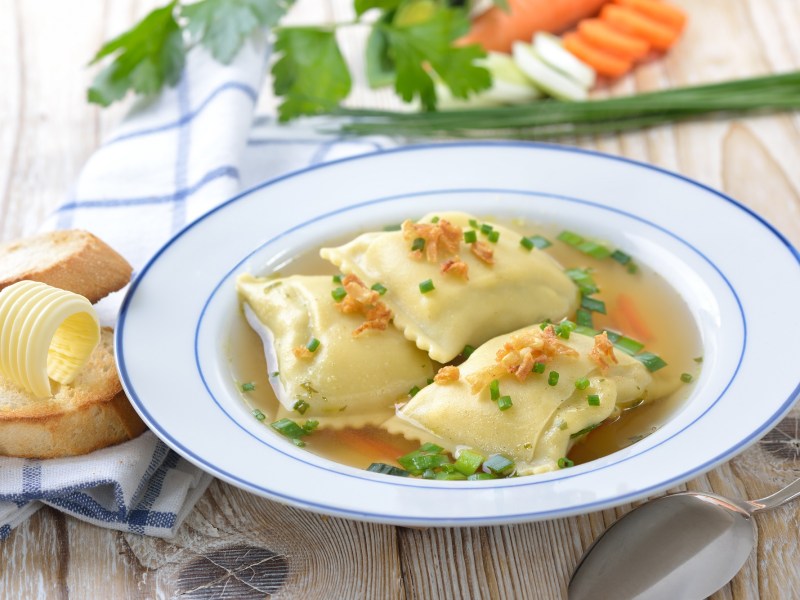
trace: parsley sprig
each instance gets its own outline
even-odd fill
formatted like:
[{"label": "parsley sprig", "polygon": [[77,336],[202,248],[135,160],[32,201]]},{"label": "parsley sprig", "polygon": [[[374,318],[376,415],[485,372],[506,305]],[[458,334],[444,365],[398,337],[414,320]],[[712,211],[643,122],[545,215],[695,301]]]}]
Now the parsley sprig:
[{"label": "parsley sprig", "polygon": [[477,46],[455,46],[454,42],[468,30],[469,21],[464,8],[450,6],[443,0],[353,0],[357,18],[354,22],[298,27],[280,26],[279,22],[295,0],[201,0],[190,3],[174,0],[165,6],[154,10],[132,28],[105,44],[90,63],[107,62],[88,90],[88,101],[106,106],[125,97],[130,90],[141,95],[152,95],[164,87],[177,85],[189,50],[198,44],[204,46],[220,63],[229,64],[247,40],[263,30],[272,30],[277,58],[272,67],[274,92],[282,97],[278,116],[284,121],[300,116],[331,112],[348,96],[352,83],[351,75],[336,39],[337,29],[367,22],[361,18],[368,14],[374,15],[366,52],[367,77],[372,85],[393,85],[398,94],[407,102],[418,100],[425,110],[434,110],[437,103],[435,80],[440,80],[456,98],[465,98],[492,85],[489,72],[474,62],[486,54]]}]

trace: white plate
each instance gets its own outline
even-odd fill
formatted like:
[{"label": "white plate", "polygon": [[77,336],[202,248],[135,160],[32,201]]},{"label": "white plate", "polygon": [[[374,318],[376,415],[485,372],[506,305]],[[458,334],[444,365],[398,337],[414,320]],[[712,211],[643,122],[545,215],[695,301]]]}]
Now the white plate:
[{"label": "white plate", "polygon": [[[790,408],[799,391],[796,357],[800,326],[796,313],[800,289],[800,256],[780,234],[757,215],[718,192],[676,174],[625,159],[572,148],[536,144],[482,142],[411,147],[329,163],[267,182],[242,194],[187,227],[154,257],[133,283],[123,305],[116,337],[117,358],[125,390],[150,428],[183,456],[221,479],[260,495],[311,510],[355,519],[409,525],[466,525],[504,523],[559,517],[598,510],[651,495],[705,472],[741,451],[769,430]],[[653,435],[623,450],[591,463],[539,476],[481,482],[443,482],[385,476],[337,464],[297,448],[253,418],[232,383],[224,346],[237,309],[233,278],[239,271],[277,266],[298,251],[366,224],[383,224],[434,210],[460,209],[480,214],[522,215],[608,239],[666,277],[688,303],[702,337],[705,361],[691,398],[673,418]]]}]

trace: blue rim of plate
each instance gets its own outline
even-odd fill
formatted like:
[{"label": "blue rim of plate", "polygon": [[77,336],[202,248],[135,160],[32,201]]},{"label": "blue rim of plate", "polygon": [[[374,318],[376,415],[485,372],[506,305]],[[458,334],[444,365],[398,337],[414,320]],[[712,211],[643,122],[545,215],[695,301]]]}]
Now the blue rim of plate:
[{"label": "blue rim of plate", "polygon": [[[507,522],[526,517],[551,518],[584,512],[596,508],[621,504],[628,500],[645,496],[651,491],[662,490],[701,474],[742,451],[769,430],[790,408],[800,394],[800,381],[790,395],[770,417],[750,435],[722,453],[689,471],[652,486],[608,499],[571,506],[565,509],[504,515],[497,517],[485,516],[462,518],[404,518],[393,515],[350,510],[297,498],[253,483],[221,470],[179,443],[153,419],[136,393],[126,367],[122,339],[129,304],[145,275],[170,246],[198,224],[229,205],[267,187],[318,169],[325,169],[341,163],[368,159],[389,154],[449,148],[492,147],[539,149],[585,155],[629,164],[680,180],[703,190],[741,210],[764,227],[784,245],[800,267],[800,252],[773,226],[754,211],[721,192],[687,177],[656,166],[631,159],[591,150],[538,142],[476,141],[421,144],[362,154],[307,167],[258,184],[224,202],[186,226],[161,247],[146,264],[132,283],[121,305],[115,337],[115,353],[123,387],[136,409],[147,423],[168,445],[199,466],[225,480],[270,497],[331,514],[384,520],[394,522],[420,523],[429,521],[453,523],[484,522]],[[685,244],[702,257],[719,273],[735,297],[742,317],[745,337],[741,354],[734,374],[715,402],[691,423],[698,421],[723,397],[739,371],[746,345],[746,320],[736,292],[718,267],[696,248],[672,232],[635,215],[585,200],[552,194],[538,194],[561,199],[582,202],[618,212],[653,226]],[[291,231],[340,211],[352,209],[359,205],[353,205],[321,216],[294,227],[264,243],[259,247],[264,247]],[[404,487],[414,487],[370,477],[359,477],[364,480]],[[222,281],[230,275],[230,270],[215,287],[203,308],[203,313]],[[217,400],[210,391],[196,361],[202,381],[213,401],[222,409]],[[393,199],[432,193],[427,191],[414,194],[401,194]],[[542,484],[553,480],[527,482],[513,486]],[[365,202],[360,205],[392,199],[388,197]],[[443,486],[447,489],[470,489],[462,486]],[[339,475],[354,476],[337,470],[329,469]],[[580,476],[580,472],[557,479]],[[494,190],[511,193],[515,190]],[[421,487],[431,489],[435,486],[427,485]],[[225,413],[230,418],[241,428],[237,421]],[[491,489],[502,487],[492,484]],[[626,458],[611,464],[618,464]]]}]

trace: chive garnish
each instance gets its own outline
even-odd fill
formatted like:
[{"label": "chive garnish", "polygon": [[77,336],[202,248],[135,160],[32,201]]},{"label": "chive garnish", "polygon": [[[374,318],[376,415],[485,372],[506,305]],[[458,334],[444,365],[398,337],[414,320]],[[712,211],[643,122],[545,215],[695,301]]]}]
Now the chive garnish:
[{"label": "chive garnish", "polygon": [[392,224],[384,226],[383,230],[388,232],[395,231],[400,231],[402,228],[401,224]]},{"label": "chive garnish", "polygon": [[544,373],[545,369],[545,363],[541,362],[535,362],[532,371],[535,373],[540,374]]},{"label": "chive garnish", "polygon": [[310,433],[316,429],[319,425],[319,421],[315,420],[307,420],[302,426],[304,430],[308,433]]},{"label": "chive garnish", "polygon": [[497,243],[499,239],[500,235],[500,232],[496,230],[492,230],[488,235],[488,240],[492,243]]},{"label": "chive garnish", "polygon": [[557,463],[559,468],[563,469],[565,468],[569,468],[574,466],[574,462],[568,458],[567,457],[563,457],[558,459]]},{"label": "chive garnish", "polygon": [[485,457],[479,453],[470,449],[463,449],[460,453],[454,464],[454,469],[466,476],[472,475],[478,470],[485,459]]},{"label": "chive garnish", "polygon": [[493,454],[486,459],[483,464],[483,471],[498,475],[505,475],[510,473],[515,467],[515,463],[509,458],[501,454]]},{"label": "chive garnish", "polygon": [[611,253],[610,258],[611,258],[620,264],[623,265],[629,264],[631,260],[631,256],[622,251],[618,249]]},{"label": "chive garnish", "polygon": [[473,481],[492,480],[498,478],[490,473],[479,472],[468,476],[466,480]]},{"label": "chive garnish", "polygon": [[585,254],[601,260],[610,257],[612,253],[610,249],[603,245],[586,239],[585,241],[576,246],[577,250]]},{"label": "chive garnish", "polygon": [[699,364],[703,363],[703,358],[701,355],[700,357],[696,357],[692,360],[695,360],[693,361]]},{"label": "chive garnish", "polygon": [[417,238],[413,240],[411,248],[412,251],[422,251],[425,247],[425,242],[424,238]]},{"label": "chive garnish", "polygon": [[468,344],[466,344],[461,353],[465,358],[468,358],[474,352],[476,348]]},{"label": "chive garnish", "polygon": [[499,381],[496,379],[491,381],[489,387],[491,400],[495,401],[500,398]]},{"label": "chive garnish", "polygon": [[371,286],[371,290],[378,292],[381,296],[383,295],[388,291],[386,287],[381,284],[382,283],[377,282]]},{"label": "chive garnish", "polygon": [[421,293],[425,294],[434,291],[435,287],[431,279],[427,279],[419,284],[419,289]]},{"label": "chive garnish", "polygon": [[526,237],[522,237],[520,240],[520,245],[522,245],[525,249],[530,250],[534,249],[534,244],[530,238]]},{"label": "chive garnish", "polygon": [[634,263],[629,263],[627,267],[627,272],[630,274],[636,274],[638,271],[638,266]]},{"label": "chive garnish", "polygon": [[308,431],[289,418],[283,418],[275,422],[271,423],[271,427],[286,437],[294,440],[298,440],[302,437],[308,435]]},{"label": "chive garnish", "polygon": [[579,308],[576,312],[576,320],[578,325],[584,327],[593,328],[593,319],[592,312],[583,308]]},{"label": "chive garnish", "polygon": [[439,222],[440,218],[438,216],[435,216],[431,219],[431,223],[435,224]]},{"label": "chive garnish", "polygon": [[489,224],[485,223],[480,226],[480,229],[481,233],[488,236],[493,230],[493,227]]},{"label": "chive garnish", "polygon": [[320,345],[320,341],[316,338],[312,337],[310,341],[307,343],[306,347],[311,353],[316,352]]},{"label": "chive garnish", "polygon": [[688,383],[692,382],[693,378],[692,374],[686,373],[682,373],[680,376],[681,381],[685,383]]},{"label": "chive garnish", "polygon": [[590,406],[599,406],[600,404],[600,399],[599,395],[596,394],[592,394],[587,396],[587,401]]},{"label": "chive garnish", "polygon": [[532,242],[533,246],[540,250],[548,247],[553,244],[547,239],[540,235],[534,235],[527,238]]},{"label": "chive garnish", "polygon": [[599,427],[600,423],[596,423],[598,424],[591,425],[577,432],[570,435],[570,439],[575,439],[584,435]]},{"label": "chive garnish", "polygon": [[299,399],[293,406],[293,409],[302,415],[310,408],[310,404],[303,399]]},{"label": "chive garnish", "polygon": [[466,480],[468,477],[459,472],[455,471],[451,472],[441,471],[435,474],[434,479],[439,480]]},{"label": "chive garnish", "polygon": [[568,429],[568,424],[565,420],[561,419],[560,419],[557,425],[560,430],[564,430]]},{"label": "chive garnish", "polygon": [[331,295],[336,302],[340,302],[346,297],[347,293],[344,288],[340,286],[331,291]]},{"label": "chive garnish", "polygon": [[475,229],[479,229],[480,227],[480,225],[478,221],[474,219],[470,219],[469,221],[469,225],[473,228]]},{"label": "chive garnish", "polygon": [[602,314],[606,314],[606,310],[605,303],[602,301],[582,294],[581,303],[581,307],[587,310],[600,313]]},{"label": "chive garnish", "polygon": [[280,371],[274,371],[270,373],[270,377],[278,377],[280,373],[278,372]]},{"label": "chive garnish", "polygon": [[499,410],[503,411],[507,410],[513,406],[512,400],[510,396],[506,395],[498,398],[497,403]]},{"label": "chive garnish", "polygon": [[576,380],[574,386],[575,384],[575,388],[579,390],[583,390],[587,389],[590,383],[588,379],[589,378],[584,377]]},{"label": "chive garnish", "polygon": [[266,415],[260,410],[259,409],[255,409],[251,411],[253,415],[258,421],[263,421],[266,419]]},{"label": "chive garnish", "polygon": [[421,451],[426,452],[440,453],[444,450],[442,446],[429,442],[424,444],[420,448]]},{"label": "chive garnish", "polygon": [[421,389],[417,386],[415,385],[408,391],[408,395],[413,398],[420,390]]},{"label": "chive garnish", "polygon": [[334,275],[333,277],[332,275],[332,280],[334,283],[341,284],[342,282],[342,276],[340,275]]},{"label": "chive garnish", "polygon": [[241,385],[241,391],[244,392],[250,392],[254,390],[255,388],[255,384],[251,382],[248,382]]},{"label": "chive garnish", "polygon": [[477,235],[475,231],[473,230],[468,230],[463,233],[464,242],[469,244],[476,243],[477,241]]},{"label": "chive garnish", "polygon": [[643,363],[648,370],[652,372],[659,370],[668,364],[658,356],[650,352],[644,352],[633,357]]},{"label": "chive garnish", "polygon": [[428,385],[430,385],[434,383],[434,379],[432,378],[428,378],[426,381]]},{"label": "chive garnish", "polygon": [[625,336],[620,336],[613,342],[616,347],[630,355],[633,356],[639,353],[644,347],[642,343]]},{"label": "chive garnish", "polygon": [[576,329],[577,325],[571,321],[565,319],[554,327],[556,334],[560,337],[564,339],[569,339],[570,333]]},{"label": "chive garnish", "polygon": [[581,293],[588,296],[597,293],[599,289],[590,273],[588,269],[574,268],[566,270],[564,273],[577,285]]},{"label": "chive garnish", "polygon": [[555,386],[558,384],[559,378],[559,373],[556,371],[550,371],[548,378],[548,384],[551,386]]},{"label": "chive garnish", "polygon": [[397,476],[407,477],[411,474],[407,471],[384,463],[372,463],[366,470],[373,472],[390,475]]},{"label": "chive garnish", "polygon": [[576,247],[585,240],[583,237],[573,232],[567,230],[563,230],[557,237],[557,239],[566,243],[571,246]]}]

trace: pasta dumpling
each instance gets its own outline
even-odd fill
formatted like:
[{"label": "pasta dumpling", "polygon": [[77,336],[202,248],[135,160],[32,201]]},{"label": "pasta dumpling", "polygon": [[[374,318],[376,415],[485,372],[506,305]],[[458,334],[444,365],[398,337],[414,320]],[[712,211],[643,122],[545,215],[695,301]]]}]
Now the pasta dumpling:
[{"label": "pasta dumpling", "polygon": [[295,276],[273,279],[244,274],[237,277],[237,290],[242,301],[247,321],[262,337],[272,386],[281,405],[277,417],[299,415],[318,420],[320,427],[359,427],[383,422],[393,413],[395,403],[406,398],[410,387],[424,385],[433,372],[431,360],[389,324],[391,315],[373,292],[354,278],[346,279],[343,286],[332,282],[330,276]]},{"label": "pasta dumpling", "polygon": [[394,324],[436,361],[447,362],[459,355],[467,344],[476,346],[497,335],[543,320],[559,320],[573,311],[578,304],[578,290],[555,260],[537,248],[521,244],[521,235],[505,227],[489,223],[480,224],[469,214],[458,212],[445,212],[426,216],[418,222],[405,221],[401,231],[367,233],[340,247],[322,249],[319,254],[348,274],[355,274],[368,285],[381,284],[387,291],[383,299],[394,314]]},{"label": "pasta dumpling", "polygon": [[494,338],[481,346],[459,367],[445,367],[437,374],[435,382],[422,390],[400,409],[384,426],[388,431],[419,439],[433,440],[452,451],[464,445],[487,454],[501,453],[516,461],[518,474],[525,475],[557,469],[559,459],[566,456],[573,440],[585,430],[602,422],[612,414],[618,405],[627,405],[646,398],[652,379],[645,367],[637,360],[613,348],[604,333],[594,338],[572,332],[567,340],[558,336],[550,324],[545,329],[535,326]]}]

